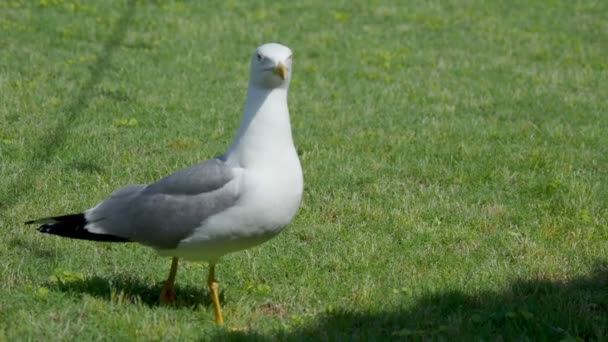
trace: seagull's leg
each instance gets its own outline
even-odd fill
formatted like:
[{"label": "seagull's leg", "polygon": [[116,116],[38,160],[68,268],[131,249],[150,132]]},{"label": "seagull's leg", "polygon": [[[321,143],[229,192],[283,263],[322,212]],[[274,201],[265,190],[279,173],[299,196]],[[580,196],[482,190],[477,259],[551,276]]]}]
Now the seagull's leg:
[{"label": "seagull's leg", "polygon": [[224,322],[221,310],[219,299],[219,291],[218,293],[219,286],[217,281],[215,278],[215,264],[210,264],[209,269],[209,273],[207,283],[211,293],[211,298],[214,306],[215,320],[218,325],[223,325]]},{"label": "seagull's leg", "polygon": [[159,299],[160,303],[166,305],[172,304],[176,301],[176,296],[174,288],[174,284],[176,276],[177,269],[178,263],[178,257],[173,257],[169,275],[161,291]]}]

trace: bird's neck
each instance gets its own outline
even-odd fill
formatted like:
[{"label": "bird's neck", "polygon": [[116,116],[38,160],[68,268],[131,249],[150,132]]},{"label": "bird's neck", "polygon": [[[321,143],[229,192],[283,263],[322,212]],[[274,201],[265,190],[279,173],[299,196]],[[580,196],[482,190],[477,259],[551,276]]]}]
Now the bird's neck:
[{"label": "bird's neck", "polygon": [[250,166],[265,159],[294,150],[287,101],[287,88],[264,89],[251,84],[249,85],[243,118],[236,137],[226,155],[229,159],[244,167]]}]

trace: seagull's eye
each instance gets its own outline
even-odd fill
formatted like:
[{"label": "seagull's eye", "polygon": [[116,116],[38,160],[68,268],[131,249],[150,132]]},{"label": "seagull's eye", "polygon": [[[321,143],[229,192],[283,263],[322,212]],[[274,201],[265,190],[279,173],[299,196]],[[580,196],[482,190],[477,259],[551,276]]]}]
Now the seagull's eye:
[{"label": "seagull's eye", "polygon": [[257,53],[257,57],[258,61],[261,61],[262,59],[262,55],[259,53]]},{"label": "seagull's eye", "polygon": [[292,60],[293,56],[293,54],[292,54],[290,55],[289,55],[288,59],[291,60]]}]

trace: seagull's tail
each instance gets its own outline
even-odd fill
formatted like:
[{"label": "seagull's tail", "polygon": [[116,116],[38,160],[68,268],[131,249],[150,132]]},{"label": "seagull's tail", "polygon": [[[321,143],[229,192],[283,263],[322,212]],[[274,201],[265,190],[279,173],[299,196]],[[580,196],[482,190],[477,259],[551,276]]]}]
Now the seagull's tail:
[{"label": "seagull's tail", "polygon": [[107,234],[92,233],[85,228],[87,221],[83,213],[78,214],[73,214],[53,217],[49,217],[25,222],[25,224],[42,224],[37,230],[40,232],[70,238],[95,241],[116,242],[128,242],[132,241],[118,236]]}]

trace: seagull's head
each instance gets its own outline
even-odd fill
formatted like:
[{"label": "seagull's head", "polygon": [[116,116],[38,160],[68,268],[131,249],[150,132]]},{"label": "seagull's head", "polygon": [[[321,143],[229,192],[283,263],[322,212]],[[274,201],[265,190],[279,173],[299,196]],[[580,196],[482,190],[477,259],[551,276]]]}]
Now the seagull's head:
[{"label": "seagull's head", "polygon": [[252,57],[251,66],[251,76],[250,74],[251,83],[259,87],[269,89],[281,87],[287,87],[291,78],[292,62],[293,55],[291,50],[286,46],[276,43],[267,43],[257,48]]}]

